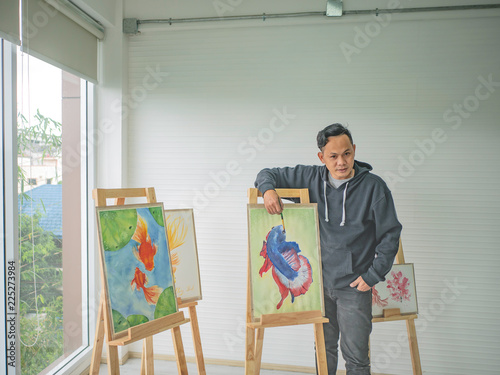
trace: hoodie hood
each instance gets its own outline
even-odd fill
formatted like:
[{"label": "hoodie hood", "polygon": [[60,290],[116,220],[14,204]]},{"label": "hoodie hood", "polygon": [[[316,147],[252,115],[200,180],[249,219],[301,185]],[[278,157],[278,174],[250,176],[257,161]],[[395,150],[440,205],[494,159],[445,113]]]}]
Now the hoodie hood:
[{"label": "hoodie hood", "polygon": [[364,162],[360,162],[355,160],[354,165],[354,176],[343,184],[336,188],[330,185],[328,176],[329,172],[326,166],[323,166],[323,169],[321,173],[323,182],[323,196],[325,209],[324,216],[325,214],[324,220],[329,223],[328,210],[327,189],[327,185],[329,185],[335,189],[344,189],[343,193],[342,214],[342,220],[339,226],[344,226],[346,222],[346,206],[347,190],[349,185],[353,186],[359,183],[363,179],[365,175],[373,169],[369,164]]}]

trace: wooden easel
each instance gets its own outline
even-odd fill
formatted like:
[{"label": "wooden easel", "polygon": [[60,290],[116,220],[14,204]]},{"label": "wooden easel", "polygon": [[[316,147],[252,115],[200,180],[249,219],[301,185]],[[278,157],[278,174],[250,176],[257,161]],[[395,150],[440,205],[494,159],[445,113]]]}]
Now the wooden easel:
[{"label": "wooden easel", "polygon": [[195,354],[195,358],[199,375],[206,375],[203,353],[202,348],[201,339],[197,316],[196,307],[199,303],[196,301],[183,303],[182,299],[178,298],[178,308],[187,308],[189,312],[189,316],[191,323],[191,327]]},{"label": "wooden easel", "polygon": [[[328,319],[323,317],[321,311],[315,311],[262,315],[261,320],[256,322],[252,321],[251,304],[250,261],[250,255],[249,253],[248,266],[247,295],[246,353],[245,362],[245,375],[258,375],[260,372],[264,333],[264,328],[305,324],[314,324],[317,363],[319,375],[328,375],[323,327],[323,323],[327,323]],[[279,196],[283,198],[300,198],[300,203],[309,203],[309,194],[308,189],[275,189]],[[249,188],[248,195],[250,204],[257,203],[257,198],[263,195],[255,188]]]},{"label": "wooden easel", "polygon": [[[190,322],[181,311],[152,321],[145,324],[129,328],[127,335],[114,340],[112,338],[111,321],[109,320],[108,307],[105,298],[105,292],[103,287],[99,306],[96,331],[89,375],[98,375],[104,341],[106,337],[107,345],[108,375],[120,375],[118,352],[118,346],[126,345],[144,338],[141,367],[141,375],[154,375],[153,335],[166,330],[171,329],[177,363],[178,373],[184,375],[188,374],[181,334],[180,325]],[[114,199],[114,205],[124,205],[125,198],[146,197],[148,203],[157,203],[154,188],[135,188],[131,189],[94,189],[92,194],[96,207],[107,207],[107,199]],[[101,274],[102,284],[105,285],[104,267],[101,256],[100,258],[101,266]]]},{"label": "wooden easel", "polygon": [[[422,371],[415,325],[415,319],[419,318],[417,314],[401,315],[399,309],[388,309],[391,310],[397,310],[399,311],[390,311],[384,310],[384,317],[372,318],[373,323],[390,321],[405,320],[406,322],[410,351],[413,373],[415,375],[422,375]],[[404,264],[405,262],[401,238],[400,240],[398,252],[395,261],[396,264]]]},{"label": "wooden easel", "polygon": [[188,309],[189,313],[189,317],[191,322],[191,329],[195,354],[195,360],[197,365],[198,375],[206,375],[206,371],[205,366],[203,353],[202,349],[201,338],[198,321],[196,307],[198,304],[197,300],[190,299],[192,300],[183,301],[181,297],[177,297],[177,301],[179,309],[184,308]]}]

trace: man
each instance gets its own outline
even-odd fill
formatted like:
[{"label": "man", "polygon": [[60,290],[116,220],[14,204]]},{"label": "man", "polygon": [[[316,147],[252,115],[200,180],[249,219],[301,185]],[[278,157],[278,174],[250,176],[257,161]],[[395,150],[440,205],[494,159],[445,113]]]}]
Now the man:
[{"label": "man", "polygon": [[340,345],[346,364],[347,375],[361,375],[370,374],[369,347],[369,337],[372,327],[371,303],[372,299],[371,288],[385,277],[390,270],[397,252],[402,227],[397,218],[392,196],[387,186],[381,178],[371,173],[372,166],[355,160],[355,147],[349,130],[340,124],[333,124],[318,132],[317,141],[320,150],[318,156],[323,165],[263,169],[257,176],[255,185],[263,194],[265,207],[270,214],[280,214],[284,207],[274,188],[308,188],[311,202],[318,204],[320,230],[325,311],[330,323],[324,323],[324,330],[328,370],[328,375],[336,374],[338,357],[338,343],[340,335]]}]

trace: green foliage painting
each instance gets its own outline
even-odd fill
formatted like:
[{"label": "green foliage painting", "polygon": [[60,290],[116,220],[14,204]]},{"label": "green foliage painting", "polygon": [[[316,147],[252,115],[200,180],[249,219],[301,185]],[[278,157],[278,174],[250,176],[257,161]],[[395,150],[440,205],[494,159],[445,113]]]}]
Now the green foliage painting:
[{"label": "green foliage painting", "polygon": [[102,213],[100,219],[101,219],[102,237],[103,245],[105,251],[116,251],[124,247],[131,239],[136,229],[137,219],[137,212],[134,210],[128,210],[126,211],[107,211]]},{"label": "green foliage painting", "polygon": [[172,313],[176,312],[175,307],[175,300],[176,298],[172,287],[167,287],[161,294],[158,300],[154,315],[155,319],[172,314]]}]

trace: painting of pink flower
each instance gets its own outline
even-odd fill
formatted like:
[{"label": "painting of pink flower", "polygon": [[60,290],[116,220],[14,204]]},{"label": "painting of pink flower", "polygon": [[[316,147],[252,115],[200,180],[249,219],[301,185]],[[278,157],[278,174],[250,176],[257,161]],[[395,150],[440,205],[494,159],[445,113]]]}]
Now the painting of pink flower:
[{"label": "painting of pink flower", "polygon": [[384,314],[384,310],[391,309],[399,309],[402,315],[418,313],[416,285],[413,264],[394,264],[391,270],[386,276],[386,280],[379,282],[372,287],[372,317],[382,317]]},{"label": "painting of pink flower", "polygon": [[407,277],[404,277],[401,271],[397,272],[391,271],[392,280],[387,280],[387,287],[390,291],[390,295],[391,299],[398,302],[409,301],[411,296],[409,288],[410,283]]}]

